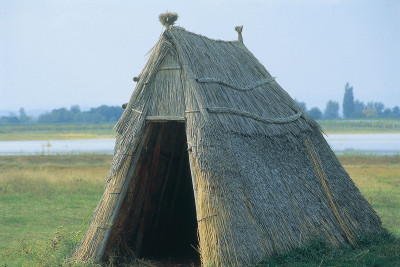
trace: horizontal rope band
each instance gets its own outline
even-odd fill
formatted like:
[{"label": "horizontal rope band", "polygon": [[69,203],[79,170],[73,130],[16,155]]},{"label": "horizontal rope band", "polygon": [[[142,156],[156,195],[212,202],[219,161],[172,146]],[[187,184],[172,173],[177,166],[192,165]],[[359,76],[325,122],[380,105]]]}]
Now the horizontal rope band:
[{"label": "horizontal rope band", "polygon": [[[283,123],[287,123],[292,122],[300,118],[303,113],[304,112],[300,111],[297,113],[291,116],[280,118],[269,118],[258,116],[246,111],[243,111],[230,108],[222,107],[208,107],[203,109],[207,110],[210,113],[224,113],[229,114],[246,117],[259,121],[266,123],[276,123],[278,124]],[[189,111],[185,111],[185,113],[193,113],[200,112],[200,110],[193,110]]]},{"label": "horizontal rope band", "polygon": [[242,91],[249,91],[254,89],[264,84],[266,84],[275,80],[275,77],[268,77],[255,82],[252,84],[245,86],[238,86],[230,84],[224,81],[213,78],[196,78],[195,80],[199,83],[217,83],[222,85],[227,86],[235,90]]},{"label": "horizontal rope band", "polygon": [[146,120],[149,121],[185,121],[185,117],[175,116],[146,116]]},{"label": "horizontal rope band", "polygon": [[178,66],[176,67],[162,67],[158,69],[160,70],[175,70],[182,69]]}]

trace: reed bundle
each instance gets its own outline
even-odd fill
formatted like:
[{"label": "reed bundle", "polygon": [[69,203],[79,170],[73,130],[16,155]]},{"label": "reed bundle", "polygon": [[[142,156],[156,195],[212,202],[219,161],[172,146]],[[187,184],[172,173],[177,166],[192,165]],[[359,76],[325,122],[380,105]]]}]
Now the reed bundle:
[{"label": "reed bundle", "polygon": [[[168,189],[168,174],[172,173],[175,165],[177,170],[183,168],[181,161],[161,160],[163,154],[182,159],[181,153],[187,153],[195,201],[198,235],[198,247],[202,263],[218,266],[243,266],[256,262],[265,256],[303,246],[313,238],[321,238],[329,241],[334,245],[353,242],[355,236],[367,232],[378,232],[381,228],[380,219],[361,194],[339,162],[324,138],[318,125],[299,107],[241,41],[226,41],[214,40],[187,31],[179,27],[169,27],[161,36],[154,48],[122,117],[116,125],[117,137],[113,162],[108,177],[104,194],[95,212],[91,225],[74,252],[71,261],[78,262],[93,260],[99,261],[117,244],[127,243],[138,255],[146,245],[146,235],[150,230],[147,224],[161,227],[155,214],[162,211],[163,199],[174,203],[176,189]],[[156,133],[161,130],[154,121],[166,121],[171,120],[184,121],[186,135],[182,137],[186,146],[175,151],[174,134],[164,129],[165,136]],[[150,147],[154,148],[152,153],[148,152]],[[182,176],[178,170],[175,176]]]}]

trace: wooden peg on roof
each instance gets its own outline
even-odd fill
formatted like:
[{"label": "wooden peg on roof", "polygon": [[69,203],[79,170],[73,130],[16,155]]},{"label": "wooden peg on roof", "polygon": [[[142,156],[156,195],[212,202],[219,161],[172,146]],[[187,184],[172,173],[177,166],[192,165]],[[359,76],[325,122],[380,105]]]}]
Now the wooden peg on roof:
[{"label": "wooden peg on roof", "polygon": [[242,43],[243,43],[242,33],[243,27],[244,26],[236,26],[235,29],[238,33],[238,41]]}]

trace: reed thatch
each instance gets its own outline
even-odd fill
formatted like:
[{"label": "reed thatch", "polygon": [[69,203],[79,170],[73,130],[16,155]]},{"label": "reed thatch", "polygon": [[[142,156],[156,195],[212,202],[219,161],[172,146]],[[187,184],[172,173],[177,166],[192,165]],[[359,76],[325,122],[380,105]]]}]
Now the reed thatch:
[{"label": "reed thatch", "polygon": [[[153,256],[151,248],[161,250],[178,245],[175,238],[198,246],[202,264],[220,266],[243,266],[256,262],[265,256],[303,246],[313,238],[321,238],[335,245],[354,242],[356,235],[368,232],[378,232],[381,228],[380,219],[359,191],[326,142],[319,127],[290,97],[241,41],[226,41],[214,40],[171,26],[164,31],[154,48],[122,117],[116,125],[117,137],[114,156],[103,197],[95,211],[92,223],[76,248],[71,262],[102,261],[110,252],[130,250],[139,256]],[[190,240],[179,239],[174,231],[185,228],[193,233]],[[196,216],[196,220],[185,217]]]}]

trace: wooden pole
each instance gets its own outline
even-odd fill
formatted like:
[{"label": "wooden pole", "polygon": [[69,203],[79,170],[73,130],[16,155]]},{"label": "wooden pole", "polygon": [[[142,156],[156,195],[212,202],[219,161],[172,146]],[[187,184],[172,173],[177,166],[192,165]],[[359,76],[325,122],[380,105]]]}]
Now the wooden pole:
[{"label": "wooden pole", "polygon": [[137,163],[144,143],[149,132],[149,127],[146,128],[141,137],[140,143],[139,143],[137,149],[136,147],[135,155],[131,162],[131,166],[128,172],[124,183],[118,198],[117,203],[111,216],[109,222],[109,226],[104,235],[101,243],[95,257],[95,263],[101,263],[111,232],[113,225],[121,207],[124,200],[135,169]]}]

